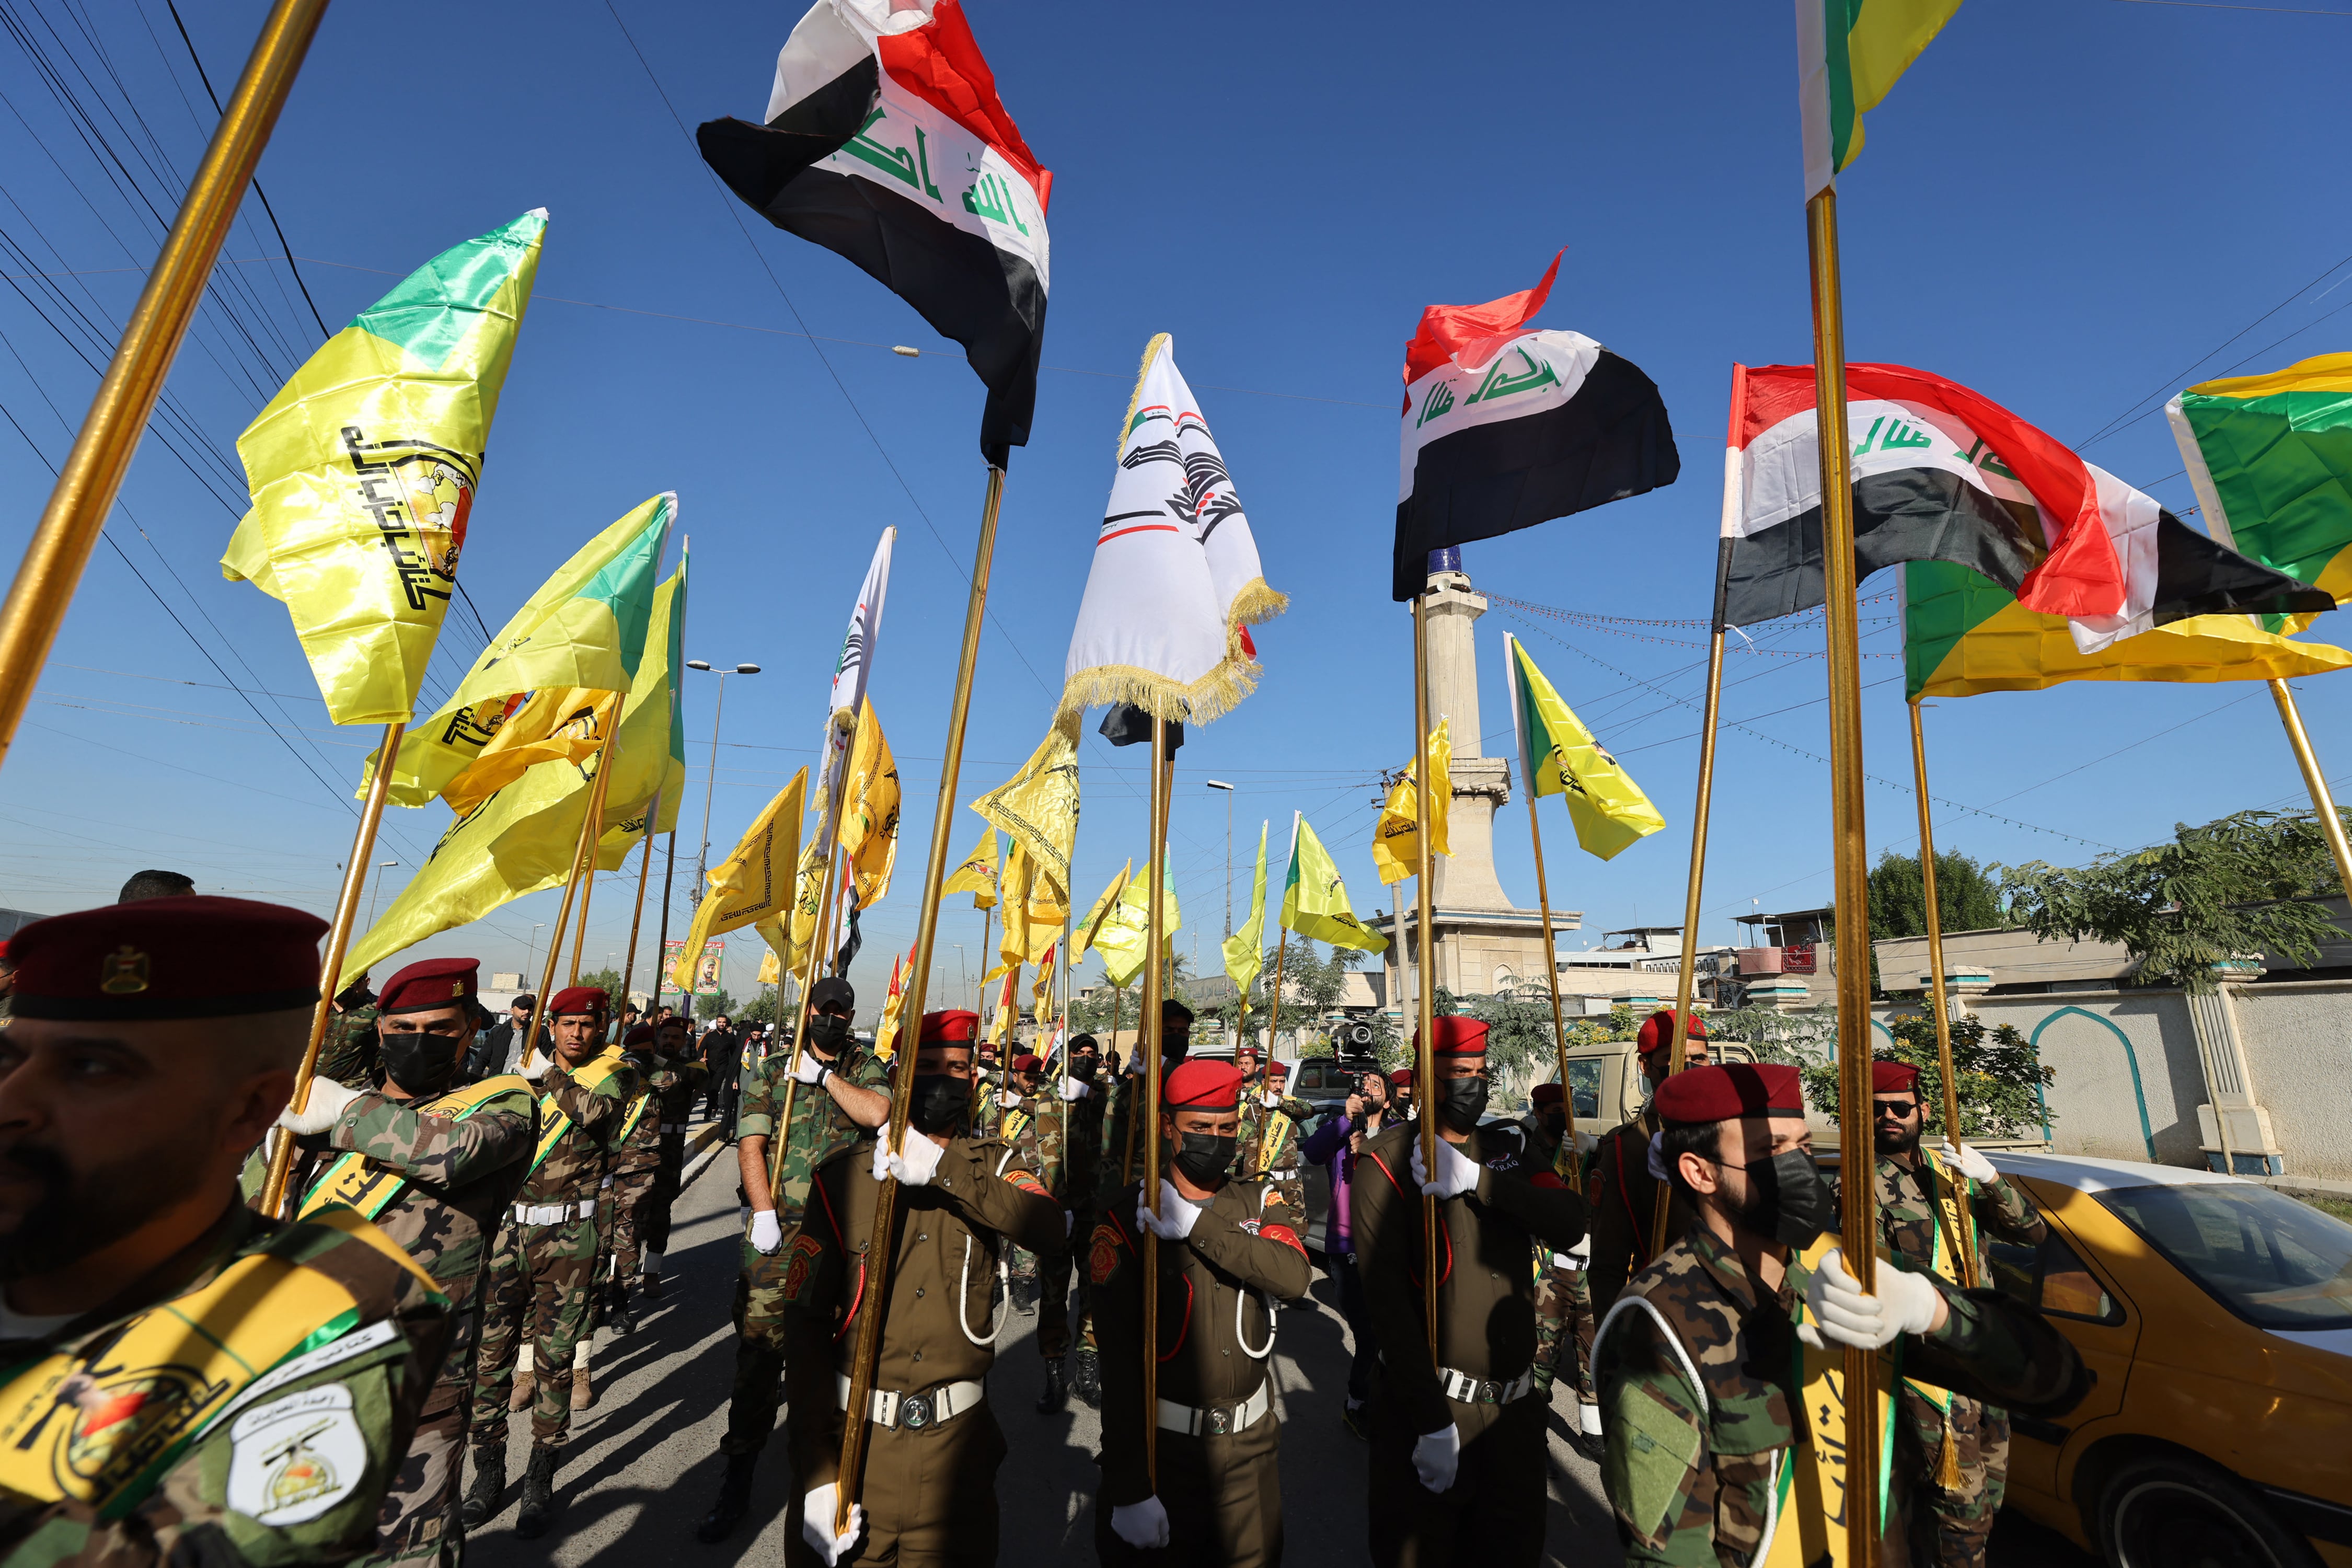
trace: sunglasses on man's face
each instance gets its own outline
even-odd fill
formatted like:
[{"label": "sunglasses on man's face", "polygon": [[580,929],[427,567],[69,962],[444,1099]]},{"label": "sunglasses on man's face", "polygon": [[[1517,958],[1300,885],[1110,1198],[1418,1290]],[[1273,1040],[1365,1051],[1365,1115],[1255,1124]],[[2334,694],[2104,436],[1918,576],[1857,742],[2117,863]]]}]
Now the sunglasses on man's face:
[{"label": "sunglasses on man's face", "polygon": [[1916,1099],[1901,1100],[1889,1100],[1882,1099],[1874,1100],[1875,1113],[1881,1119],[1906,1120],[1916,1110],[1919,1103]]}]

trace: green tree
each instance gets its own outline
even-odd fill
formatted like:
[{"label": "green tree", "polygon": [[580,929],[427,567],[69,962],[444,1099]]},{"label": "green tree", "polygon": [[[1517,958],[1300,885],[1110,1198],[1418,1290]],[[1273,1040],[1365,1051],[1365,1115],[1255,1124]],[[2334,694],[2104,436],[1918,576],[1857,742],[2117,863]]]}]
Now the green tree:
[{"label": "green tree", "polygon": [[737,1016],[735,999],[722,987],[711,994],[695,996],[695,1014],[699,1018],[708,1020],[724,1014],[731,1018]]},{"label": "green tree", "polygon": [[2142,984],[2174,984],[2192,993],[2210,992],[2217,983],[2211,966],[2244,955],[2273,952],[2307,966],[2336,931],[2327,910],[2314,900],[2339,890],[2328,848],[2313,814],[2251,810],[2196,826],[2179,825],[2170,842],[2099,857],[2084,868],[2056,868],[2039,861],[1997,868],[2016,920],[2043,939],[2096,940],[2122,944],[2134,960]]},{"label": "green tree", "polygon": [[744,1005],[740,1015],[735,1015],[741,1021],[759,1024],[772,1024],[778,1021],[779,996],[777,988],[772,985],[762,987],[758,995]]},{"label": "green tree", "polygon": [[1833,1058],[1835,1047],[1834,1015],[1822,1014],[1784,1014],[1770,1008],[1726,1009],[1707,1016],[1709,1037],[1736,1041],[1749,1046],[1759,1060],[1809,1066]]},{"label": "green tree", "polygon": [[[1969,857],[1952,851],[1939,851],[1936,857],[1937,892],[1942,930],[1948,931],[1987,929],[2012,923],[2003,905],[1999,877]],[[1927,931],[1925,889],[1918,858],[1885,851],[1869,875],[1869,913],[1873,941],[1922,935]]]},{"label": "green tree", "polygon": [[607,966],[593,972],[583,972],[577,983],[581,985],[603,990],[611,1001],[613,1014],[617,1016],[619,1009],[625,999],[621,973],[616,969]]},{"label": "green tree", "polygon": [[[2041,1090],[2054,1080],[2054,1071],[2040,1063],[2035,1047],[2012,1026],[2004,1023],[1989,1031],[1981,1019],[1968,1016],[1949,1026],[1963,1136],[1969,1139],[2034,1136],[2055,1114],[2047,1108]],[[1889,1021],[1893,1043],[1876,1052],[1877,1059],[1905,1061],[1921,1069],[1916,1089],[1927,1108],[1927,1127],[1941,1129],[1942,1083],[1933,1016],[1914,1014]],[[1808,1058],[1801,1068],[1806,1093],[1812,1106],[1835,1119],[1840,1113],[1838,1068],[1834,1059]]]}]

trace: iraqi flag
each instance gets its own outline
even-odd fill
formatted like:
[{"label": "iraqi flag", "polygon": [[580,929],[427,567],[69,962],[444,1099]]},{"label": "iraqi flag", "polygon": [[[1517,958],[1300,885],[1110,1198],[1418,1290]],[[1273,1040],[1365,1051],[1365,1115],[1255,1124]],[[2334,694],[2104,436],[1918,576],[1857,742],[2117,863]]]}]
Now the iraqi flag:
[{"label": "iraqi flag", "polygon": [[1394,601],[1405,603],[1426,590],[1430,552],[1516,531],[1669,484],[1678,476],[1679,459],[1659,390],[1640,369],[1580,332],[1524,329],[1544,304],[1559,266],[1558,257],[1537,288],[1479,306],[1429,306],[1407,351],[1392,588]]},{"label": "iraqi flag", "polygon": [[[2158,626],[2205,614],[2282,614],[2334,601],[2210,540],[2140,492],[1979,394],[1928,373],[1896,365],[1849,364],[1846,368],[1857,580],[1895,563],[1938,561],[1967,567],[2011,595],[2029,612],[2064,617],[2078,652],[2089,654]],[[1719,624],[1747,626],[1822,605],[1825,599],[1814,369],[1803,366],[1735,367],[1717,596]]]},{"label": "iraqi flag", "polygon": [[1041,167],[998,98],[995,82],[956,0],[818,0],[795,26],[780,54],[764,125],[729,118],[703,123],[696,139],[706,161],[737,195],[782,228],[845,256],[907,300],[940,334],[961,344],[988,391],[980,443],[994,467],[1028,438],[1049,283],[1048,204],[1053,176]]}]

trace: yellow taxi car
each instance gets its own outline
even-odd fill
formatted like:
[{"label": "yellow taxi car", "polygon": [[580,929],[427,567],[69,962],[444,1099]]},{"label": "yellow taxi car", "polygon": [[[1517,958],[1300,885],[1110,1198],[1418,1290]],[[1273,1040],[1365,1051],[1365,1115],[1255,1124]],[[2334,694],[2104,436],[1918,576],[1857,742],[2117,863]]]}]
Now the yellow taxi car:
[{"label": "yellow taxi car", "polygon": [[2261,1184],[2203,1171],[2091,1158],[1988,1151],[1994,1166],[2022,1184],[2050,1224],[2042,1246],[1990,1243],[1996,1286],[2041,1308],[2076,1346],[2097,1379],[2088,1396],[2058,1422],[2015,1417],[2006,1504],[2102,1554],[2112,1568],[2352,1568],[2352,1226]]}]

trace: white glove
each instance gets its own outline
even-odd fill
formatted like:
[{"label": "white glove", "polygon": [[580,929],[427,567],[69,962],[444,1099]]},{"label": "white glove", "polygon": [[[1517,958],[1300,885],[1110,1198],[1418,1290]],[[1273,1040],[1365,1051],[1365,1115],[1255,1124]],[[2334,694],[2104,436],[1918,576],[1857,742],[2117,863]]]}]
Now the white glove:
[{"label": "white glove", "polygon": [[1066,1104],[1088,1098],[1092,1092],[1092,1086],[1077,1079],[1070,1079],[1061,1082],[1059,1089],[1060,1097]]},{"label": "white glove", "polygon": [[1449,1198],[1474,1192],[1483,1167],[1463,1154],[1448,1141],[1441,1138],[1437,1141],[1438,1168],[1436,1180],[1431,1180],[1423,1163],[1421,1141],[1413,1139],[1410,1173],[1423,1194]]},{"label": "white glove", "polygon": [[905,1135],[905,1145],[894,1152],[877,1141],[873,1158],[873,1174],[877,1180],[890,1179],[907,1187],[927,1186],[937,1169],[945,1147],[910,1128]]},{"label": "white glove", "polygon": [[2000,1173],[1982,1152],[1975,1145],[1967,1145],[1958,1150],[1948,1141],[1941,1145],[1939,1152],[1947,1163],[1957,1166],[1967,1178],[1980,1184],[1990,1184],[2000,1180]]},{"label": "white glove", "polygon": [[518,1068],[518,1074],[528,1081],[535,1084],[542,1080],[553,1061],[550,1055],[542,1053],[534,1057],[530,1063]]},{"label": "white glove", "polygon": [[826,1071],[826,1066],[814,1051],[801,1051],[790,1076],[803,1085],[814,1086]]},{"label": "white glove", "polygon": [[1001,1108],[1007,1110],[1018,1110],[1021,1105],[1023,1098],[1019,1093],[1009,1089],[999,1091],[999,1100]]},{"label": "white glove", "polygon": [[1813,1273],[1807,1289],[1807,1304],[1814,1323],[1800,1326],[1800,1338],[1816,1349],[1828,1349],[1828,1342],[1875,1350],[1884,1347],[1902,1333],[1923,1334],[1933,1329],[1941,1302],[1940,1294],[1926,1277],[1882,1265],[1877,1273],[1877,1294],[1865,1294],[1843,1265],[1842,1249],[1832,1249]]},{"label": "white glove", "polygon": [[1444,1427],[1417,1438],[1412,1454],[1412,1462],[1421,1484],[1431,1492],[1442,1493],[1450,1489],[1455,1482],[1460,1455],[1460,1443],[1457,1429],[1450,1423]]},{"label": "white glove", "polygon": [[361,1093],[330,1079],[315,1078],[310,1082],[307,1109],[297,1112],[290,1103],[278,1116],[278,1124],[289,1132],[299,1135],[322,1133],[334,1124]]},{"label": "white glove", "polygon": [[1166,1510],[1154,1494],[1137,1503],[1113,1507],[1110,1528],[1129,1545],[1139,1550],[1162,1549],[1170,1543],[1170,1528]]},{"label": "white glove", "polygon": [[1155,1214],[1148,1205],[1147,1200],[1139,1193],[1137,1208],[1137,1225],[1163,1240],[1181,1240],[1189,1236],[1204,1206],[1186,1200],[1178,1194],[1172,1182],[1163,1180],[1160,1189],[1160,1209]]},{"label": "white glove", "polygon": [[752,1215],[750,1234],[750,1238],[754,1250],[763,1256],[772,1256],[780,1250],[782,1239],[780,1222],[774,1209],[754,1211]]},{"label": "white glove", "polygon": [[849,1510],[846,1533],[835,1537],[832,1529],[837,1507],[838,1489],[833,1482],[809,1491],[804,1497],[802,1532],[805,1541],[830,1568],[850,1556],[865,1529],[866,1517],[862,1506],[853,1504]]}]

